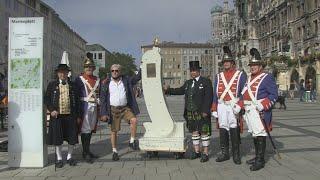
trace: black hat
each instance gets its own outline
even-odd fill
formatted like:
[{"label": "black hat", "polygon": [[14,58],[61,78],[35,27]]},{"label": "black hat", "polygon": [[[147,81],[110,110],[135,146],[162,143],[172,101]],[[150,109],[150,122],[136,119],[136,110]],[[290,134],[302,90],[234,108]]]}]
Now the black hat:
[{"label": "black hat", "polygon": [[189,67],[190,71],[193,70],[200,70],[201,68],[199,64],[199,61],[189,61]]},{"label": "black hat", "polygon": [[234,58],[232,57],[232,53],[229,47],[228,46],[224,46],[223,49],[223,54],[224,52],[222,59],[222,63],[226,62],[227,61],[231,61],[235,62]]},{"label": "black hat", "polygon": [[71,71],[70,67],[66,64],[60,64],[56,67],[55,71],[66,70],[67,71]]},{"label": "black hat", "polygon": [[250,55],[252,56],[249,61],[249,65],[248,63],[249,66],[254,64],[258,64],[263,65],[263,62],[259,52],[256,48],[252,48],[251,50],[250,48]]}]

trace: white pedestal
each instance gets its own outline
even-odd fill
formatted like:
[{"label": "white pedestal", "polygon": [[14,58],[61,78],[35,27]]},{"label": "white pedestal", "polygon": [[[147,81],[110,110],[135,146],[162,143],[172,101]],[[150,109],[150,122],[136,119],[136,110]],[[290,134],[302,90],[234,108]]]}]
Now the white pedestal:
[{"label": "white pedestal", "polygon": [[146,132],[144,135],[144,137],[139,140],[139,145],[141,150],[150,151],[158,151],[181,152],[186,152],[186,142],[185,137],[184,122],[174,122],[169,111],[168,111],[165,99],[163,95],[162,87],[161,68],[161,63],[160,48],[154,47],[153,49],[146,52],[142,57],[142,63],[141,67],[142,71],[142,83],[144,94],[144,96],[148,112],[152,122],[147,122],[143,124],[145,128]]}]

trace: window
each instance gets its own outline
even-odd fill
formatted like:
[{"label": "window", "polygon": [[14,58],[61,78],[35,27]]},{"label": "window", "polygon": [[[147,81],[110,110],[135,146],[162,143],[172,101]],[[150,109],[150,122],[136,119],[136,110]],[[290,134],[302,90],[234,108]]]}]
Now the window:
[{"label": "window", "polygon": [[5,7],[7,8],[11,8],[11,0],[5,0]]},{"label": "window", "polygon": [[314,35],[317,35],[318,33],[318,21],[317,20],[313,21],[314,23]]},{"label": "window", "polygon": [[184,56],[183,59],[184,62],[187,62],[187,56]]},{"label": "window", "polygon": [[98,59],[102,59],[102,53],[99,53],[98,55]]},{"label": "window", "polygon": [[177,65],[177,68],[180,69],[180,65]]},{"label": "window", "polygon": [[49,9],[42,4],[40,4],[40,12],[48,16],[49,12]]},{"label": "window", "polygon": [[36,8],[36,0],[26,0],[26,4],[27,4],[32,7],[35,8]]},{"label": "window", "polygon": [[19,4],[17,0],[14,0],[14,10],[17,11],[19,10]]},{"label": "window", "polygon": [[94,55],[94,59],[97,59],[96,54],[95,52]]}]

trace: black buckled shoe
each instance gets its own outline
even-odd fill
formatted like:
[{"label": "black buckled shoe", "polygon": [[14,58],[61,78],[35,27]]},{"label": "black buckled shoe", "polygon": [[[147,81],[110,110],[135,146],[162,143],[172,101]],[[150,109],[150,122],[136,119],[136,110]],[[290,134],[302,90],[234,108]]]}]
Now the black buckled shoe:
[{"label": "black buckled shoe", "polygon": [[91,156],[89,154],[85,154],[84,159],[87,163],[92,164],[94,161],[92,157],[91,159]]},{"label": "black buckled shoe", "polygon": [[55,167],[58,168],[62,168],[63,166],[63,161],[62,160],[58,160],[55,164]]},{"label": "black buckled shoe", "polygon": [[257,139],[257,156],[254,163],[250,166],[250,170],[253,171],[257,171],[263,168],[264,168],[265,164],[265,160],[264,158],[266,146],[266,137],[264,136],[258,136]]},{"label": "black buckled shoe", "polygon": [[230,131],[232,146],[233,160],[235,164],[239,165],[241,164],[240,149],[240,133],[239,128],[230,128]]},{"label": "black buckled shoe", "polygon": [[71,157],[68,161],[67,159],[67,163],[71,166],[76,166],[77,164],[77,162],[72,158]]},{"label": "black buckled shoe", "polygon": [[253,138],[254,145],[255,151],[255,157],[246,161],[246,165],[247,164],[251,165],[255,163],[258,151],[257,148],[258,150],[257,145],[257,138]]},{"label": "black buckled shoe", "polygon": [[199,152],[195,152],[193,151],[190,157],[191,160],[196,159],[201,157],[201,153]]},{"label": "black buckled shoe", "polygon": [[217,162],[221,162],[226,161],[230,159],[229,150],[229,133],[226,129],[220,128],[219,130],[220,138],[220,142],[221,154],[219,155],[218,156],[215,161]]},{"label": "black buckled shoe", "polygon": [[204,163],[205,162],[209,161],[209,155],[203,153],[201,156],[200,162]]},{"label": "black buckled shoe", "polygon": [[134,140],[134,142],[133,143],[129,143],[129,147],[134,150],[138,150],[139,149],[138,140]]},{"label": "black buckled shoe", "polygon": [[119,159],[118,153],[114,152],[113,151],[112,160],[114,161],[118,161]]},{"label": "black buckled shoe", "polygon": [[98,159],[100,157],[96,155],[89,151],[89,156],[93,159]]}]

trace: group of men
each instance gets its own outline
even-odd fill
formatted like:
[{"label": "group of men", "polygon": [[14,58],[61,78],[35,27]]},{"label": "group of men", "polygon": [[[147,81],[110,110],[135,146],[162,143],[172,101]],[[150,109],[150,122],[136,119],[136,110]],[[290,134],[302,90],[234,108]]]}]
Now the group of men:
[{"label": "group of men", "polygon": [[[184,116],[188,130],[192,133],[193,150],[190,159],[200,158],[200,162],[207,162],[209,158],[209,147],[212,130],[211,125],[211,115],[217,119],[217,128],[219,129],[221,154],[216,158],[216,162],[222,162],[230,159],[229,150],[229,136],[231,140],[232,157],[235,164],[241,164],[240,147],[240,134],[243,130],[243,124],[242,119],[244,119],[253,138],[255,153],[255,157],[245,162],[251,165],[250,170],[255,171],[264,167],[265,161],[266,137],[272,129],[271,123],[272,117],[272,105],[277,101],[277,87],[273,76],[264,72],[264,64],[257,49],[253,48],[250,51],[251,57],[249,61],[250,73],[248,77],[244,72],[236,69],[235,61],[229,48],[224,46],[224,54],[222,60],[224,71],[215,76],[213,85],[209,79],[201,76],[199,61],[189,61],[191,79],[186,81],[180,88],[172,88],[164,87],[164,91],[168,94],[177,95],[185,95]],[[119,160],[117,149],[117,133],[120,129],[121,119],[125,119],[130,124],[131,134],[129,145],[134,150],[138,150],[138,142],[135,138],[137,127],[137,120],[136,115],[140,113],[132,87],[141,79],[141,72],[131,77],[121,75],[121,66],[117,64],[111,65],[111,78],[101,83],[99,79],[92,74],[96,67],[90,56],[85,59],[84,66],[84,72],[72,83],[67,75],[70,69],[67,65],[61,64],[56,68],[58,79],[48,85],[45,101],[51,116],[48,139],[48,144],[56,146],[56,167],[63,167],[61,147],[64,140],[68,142],[68,148],[67,163],[72,166],[76,166],[76,161],[71,157],[74,146],[78,141],[78,132],[81,136],[83,157],[87,162],[92,163],[97,156],[90,152],[90,144],[92,133],[96,131],[98,113],[101,121],[108,121],[111,128],[111,141],[113,154],[112,159],[115,161]]]},{"label": "group of men", "polygon": [[[245,119],[248,127],[248,131],[252,134],[255,150],[255,157],[245,162],[250,165],[250,170],[255,171],[264,167],[265,161],[266,137],[272,128],[271,124],[272,116],[272,105],[277,101],[277,87],[273,76],[264,72],[264,64],[257,49],[253,48],[250,50],[251,58],[249,61],[250,73],[248,77],[244,72],[236,69],[235,61],[229,48],[226,45],[223,49],[224,53],[222,60],[223,72],[216,74],[213,86],[210,80],[201,76],[200,71],[199,61],[193,61],[189,62],[191,79],[185,82],[183,86],[179,88],[171,88],[165,87],[164,90],[169,94],[185,94],[185,104],[184,117],[186,120],[187,127],[192,134],[192,138],[193,150],[190,159],[200,158],[200,162],[205,162],[209,160],[209,152],[208,148],[210,143],[211,127],[210,115],[217,119],[217,127],[219,130],[221,154],[216,158],[216,162],[222,162],[230,159],[229,150],[229,136],[231,140],[232,154],[234,164],[241,164],[240,147],[240,134],[243,130],[243,124],[242,119]],[[201,151],[201,145],[203,150]]]},{"label": "group of men", "polygon": [[113,155],[112,159],[115,161],[119,160],[117,149],[117,132],[120,131],[120,125],[121,119],[125,119],[130,123],[131,135],[129,146],[134,150],[138,150],[138,143],[135,138],[137,121],[136,116],[139,112],[138,106],[134,96],[133,87],[141,78],[140,72],[133,77],[121,76],[121,67],[118,63],[111,66],[111,78],[104,80],[102,83],[99,78],[93,75],[93,73],[96,67],[92,58],[91,54],[87,54],[84,63],[84,71],[73,81],[67,76],[71,69],[67,64],[59,64],[56,69],[57,79],[49,83],[45,96],[45,102],[47,109],[50,113],[50,117],[47,140],[47,145],[54,145],[56,149],[56,159],[55,166],[61,169],[64,165],[62,155],[62,147],[63,141],[68,141],[68,147],[67,162],[70,166],[74,166],[78,163],[72,156],[75,144],[78,144],[78,133],[81,137],[82,149],[82,155],[84,160],[89,163],[93,163],[98,156],[92,153],[90,149],[92,134],[96,132],[98,119],[109,122],[111,129],[111,140]]}]

